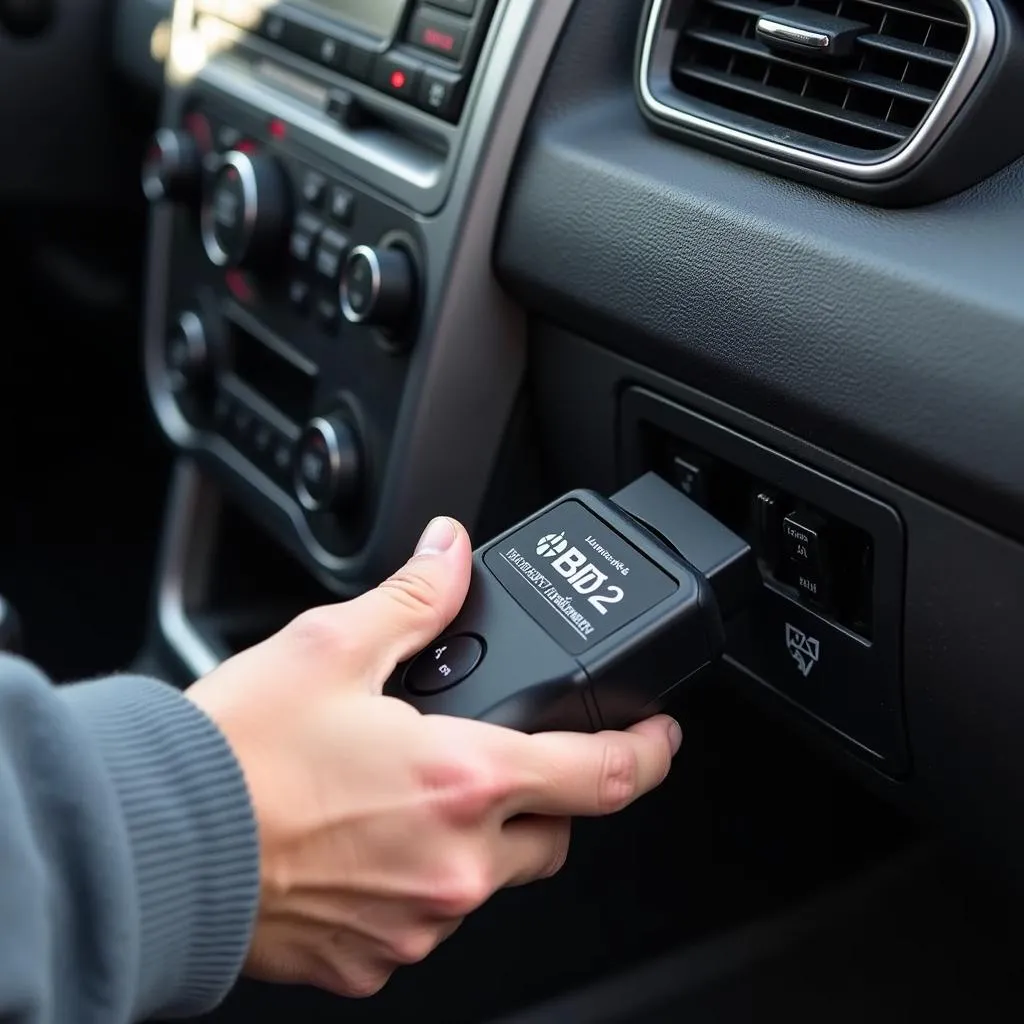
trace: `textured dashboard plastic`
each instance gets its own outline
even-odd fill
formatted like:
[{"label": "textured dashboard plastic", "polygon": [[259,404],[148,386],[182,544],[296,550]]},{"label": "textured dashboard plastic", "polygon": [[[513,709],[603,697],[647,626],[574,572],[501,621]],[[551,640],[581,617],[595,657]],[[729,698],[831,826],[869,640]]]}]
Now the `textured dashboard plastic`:
[{"label": "textured dashboard plastic", "polygon": [[[616,464],[617,415],[623,381],[637,384],[813,469],[890,505],[903,521],[907,542],[903,650],[903,686],[911,771],[900,783],[892,783],[842,750],[832,737],[741,673],[724,676],[774,717],[811,739],[822,754],[838,759],[858,780],[958,835],[976,854],[993,856],[1024,880],[1024,819],[1017,811],[1024,788],[1024,759],[1020,755],[1020,722],[1024,720],[1024,690],[1021,686],[1020,631],[1024,616],[1024,545],[1006,539],[813,445],[764,421],[564,330],[537,324],[531,351],[532,383],[538,430],[553,437],[573,425],[563,442],[548,445],[548,471],[554,488],[587,487],[608,492],[629,480],[628,467]],[[568,380],[582,381],[581,386],[566,387]]]},{"label": "textured dashboard plastic", "polygon": [[635,105],[630,75],[640,4],[577,5],[531,125],[509,193],[497,257],[500,272],[516,296],[536,311],[776,423],[1013,536],[1024,537],[1024,445],[1020,444],[1024,367],[1024,162],[943,203],[909,210],[885,210],[857,203],[716,157],[652,133]]}]

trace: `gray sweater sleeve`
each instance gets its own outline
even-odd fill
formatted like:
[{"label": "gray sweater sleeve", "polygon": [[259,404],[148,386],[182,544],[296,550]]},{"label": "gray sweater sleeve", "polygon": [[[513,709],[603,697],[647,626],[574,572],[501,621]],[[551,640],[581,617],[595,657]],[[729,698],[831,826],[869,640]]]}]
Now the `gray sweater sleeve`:
[{"label": "gray sweater sleeve", "polygon": [[56,689],[29,663],[0,654],[0,1021],[10,1024],[110,1024],[199,1013],[221,1001],[239,972],[248,946],[258,900],[258,846],[256,828],[244,779],[229,746],[211,721],[175,689],[147,678],[121,677]]}]

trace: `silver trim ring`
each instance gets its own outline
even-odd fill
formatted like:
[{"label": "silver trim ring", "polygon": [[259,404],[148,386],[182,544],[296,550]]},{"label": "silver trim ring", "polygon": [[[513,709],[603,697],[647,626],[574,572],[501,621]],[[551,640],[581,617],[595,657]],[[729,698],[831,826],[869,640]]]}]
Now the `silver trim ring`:
[{"label": "silver trim ring", "polygon": [[[328,420],[322,417],[316,417],[307,424],[300,437],[294,476],[294,480],[296,495],[303,508],[312,513],[322,512],[329,508],[338,484],[338,479],[341,472],[341,457],[339,440],[334,425]],[[325,443],[328,451],[329,469],[332,479],[330,497],[325,501],[318,500],[309,491],[302,478],[302,451],[303,441],[312,432],[318,433]]]},{"label": "silver trim ring", "polygon": [[666,19],[672,0],[653,0],[646,27],[638,70],[638,87],[641,106],[660,118],[749,149],[845,177],[866,182],[876,182],[896,177],[921,159],[948,126],[977,83],[993,51],[996,37],[996,21],[988,0],[956,0],[968,19],[968,36],[963,52],[938,97],[921,123],[897,151],[874,161],[845,160],[818,154],[796,146],[769,139],[669,105],[657,97],[651,84],[652,64],[656,38]]},{"label": "silver trim ring", "polygon": [[[363,324],[371,316],[378,303],[382,286],[382,276],[379,258],[376,251],[370,246],[360,245],[350,251],[339,288],[339,299],[341,311],[347,321],[353,324]],[[365,258],[371,269],[371,299],[366,311],[360,314],[352,307],[348,291],[348,269],[357,257]]]},{"label": "silver trim ring", "polygon": [[[164,166],[169,153],[173,154],[172,158],[180,165],[181,155],[181,149],[177,133],[172,129],[164,127],[154,133],[152,145],[156,147],[160,154],[160,166]],[[152,203],[160,202],[167,197],[167,189],[162,175],[158,172],[154,173],[149,160],[146,160],[143,167],[142,180],[142,188],[145,198]]]},{"label": "silver trim ring", "polygon": [[186,310],[177,318],[177,325],[186,341],[188,352],[188,366],[183,370],[177,370],[169,366],[168,368],[171,378],[172,389],[179,390],[187,386],[189,371],[201,368],[206,361],[208,348],[205,329],[201,318],[194,310]]},{"label": "silver trim ring", "polygon": [[216,267],[226,267],[230,262],[230,257],[217,240],[212,198],[218,186],[218,180],[229,166],[237,171],[242,186],[243,206],[242,218],[243,224],[243,250],[247,249],[251,242],[259,212],[258,201],[258,186],[255,168],[249,155],[238,150],[232,150],[223,157],[213,176],[210,197],[203,205],[200,218],[202,243],[208,258]]}]

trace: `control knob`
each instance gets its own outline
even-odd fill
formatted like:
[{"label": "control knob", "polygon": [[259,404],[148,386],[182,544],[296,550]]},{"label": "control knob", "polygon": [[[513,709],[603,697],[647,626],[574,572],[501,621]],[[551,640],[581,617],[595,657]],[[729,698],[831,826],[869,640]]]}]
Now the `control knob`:
[{"label": "control knob", "polygon": [[185,203],[193,202],[199,199],[203,177],[202,172],[202,156],[199,145],[189,132],[162,127],[152,137],[144,158],[142,172],[142,186],[145,197],[152,203],[165,201]]},{"label": "control knob", "polygon": [[345,318],[352,324],[376,326],[385,330],[396,330],[407,324],[415,308],[417,288],[416,267],[410,254],[398,245],[377,248],[361,245],[352,249],[347,259],[341,279],[339,296],[341,310]]},{"label": "control knob", "polygon": [[337,511],[345,507],[357,496],[360,484],[362,460],[356,433],[343,413],[334,414],[313,418],[306,426],[299,440],[296,454],[294,487],[299,503],[309,512]]},{"label": "control knob", "polygon": [[201,236],[206,254],[215,266],[267,271],[284,254],[292,215],[291,195],[287,173],[274,156],[232,150],[225,154],[213,178],[201,212]]},{"label": "control knob", "polygon": [[180,314],[168,335],[165,348],[165,359],[172,390],[179,392],[202,384],[210,372],[211,364],[211,343],[208,331],[201,316],[191,309]]}]

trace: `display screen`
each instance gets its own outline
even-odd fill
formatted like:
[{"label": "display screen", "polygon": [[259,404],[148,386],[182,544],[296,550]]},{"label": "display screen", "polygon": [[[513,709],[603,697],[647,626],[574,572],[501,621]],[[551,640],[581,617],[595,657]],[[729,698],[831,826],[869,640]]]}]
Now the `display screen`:
[{"label": "display screen", "polygon": [[315,395],[316,378],[269,348],[265,344],[233,321],[229,321],[230,356],[235,376],[266,399],[293,422],[301,423],[307,418]]},{"label": "display screen", "polygon": [[380,38],[390,38],[395,33],[406,5],[406,0],[291,0],[302,6],[334,18],[353,28]]}]

